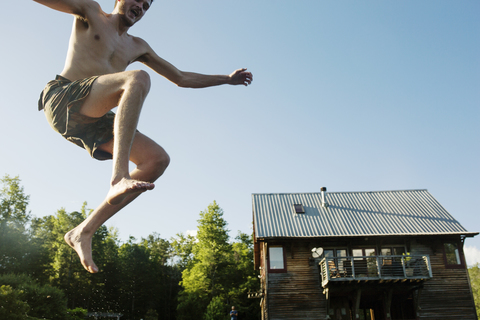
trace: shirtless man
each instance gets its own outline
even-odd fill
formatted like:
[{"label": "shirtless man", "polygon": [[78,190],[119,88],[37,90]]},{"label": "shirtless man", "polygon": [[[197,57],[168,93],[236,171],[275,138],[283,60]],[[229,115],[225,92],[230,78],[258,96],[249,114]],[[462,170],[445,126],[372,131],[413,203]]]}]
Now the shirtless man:
[{"label": "shirtless man", "polygon": [[[243,69],[236,70],[231,75],[207,75],[181,71],[157,55],[145,41],[127,33],[131,27],[143,17],[152,4],[153,0],[116,0],[113,12],[109,14],[103,12],[99,4],[92,0],[33,0],[39,3],[56,10],[74,15],[74,23],[64,69],[56,79],[49,82],[42,93],[39,102],[39,110],[43,109],[52,128],[70,141],[86,149],[92,157],[100,160],[113,159],[113,170],[110,189],[104,201],[80,224],[65,235],[65,240],[77,253],[84,268],[93,274],[99,271],[92,258],[91,243],[93,234],[103,223],[143,192],[154,188],[153,182],[162,175],[169,163],[169,157],[162,147],[136,129],[141,109],[150,87],[150,79],[148,73],[140,70],[126,71],[127,66],[136,61],[141,62],[180,87],[199,88],[227,84],[248,86],[252,80],[252,74]],[[128,172],[129,160],[137,166],[132,172]],[[116,115],[110,110],[118,106]]]}]

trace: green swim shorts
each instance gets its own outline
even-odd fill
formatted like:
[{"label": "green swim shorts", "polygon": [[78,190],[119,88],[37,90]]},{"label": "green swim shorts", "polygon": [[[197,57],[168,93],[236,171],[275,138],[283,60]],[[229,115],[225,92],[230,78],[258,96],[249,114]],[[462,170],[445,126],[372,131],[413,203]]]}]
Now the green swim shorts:
[{"label": "green swim shorts", "polygon": [[113,125],[115,117],[115,113],[110,111],[102,117],[98,118],[88,117],[79,113],[79,111],[84,100],[88,95],[97,76],[75,81],[71,81],[61,76],[57,75],[55,79],[49,82],[41,93],[38,105],[39,110],[44,110],[47,120],[52,128],[69,141],[85,149],[94,158],[100,160],[112,159],[112,154],[98,149],[98,146],[109,141],[113,138]]}]

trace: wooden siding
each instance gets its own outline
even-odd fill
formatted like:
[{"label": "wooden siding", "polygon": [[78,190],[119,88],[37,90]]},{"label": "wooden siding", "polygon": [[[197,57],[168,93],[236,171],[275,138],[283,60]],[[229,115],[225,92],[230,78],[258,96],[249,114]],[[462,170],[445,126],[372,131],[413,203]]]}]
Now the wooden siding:
[{"label": "wooden siding", "polygon": [[[267,320],[302,319],[325,319],[327,311],[326,297],[321,286],[318,265],[308,262],[311,255],[311,244],[305,241],[295,239],[281,243],[277,242],[274,244],[283,244],[286,255],[287,273],[271,273],[265,272],[266,247],[263,242],[259,246],[261,251],[262,279],[265,294],[262,307],[262,319]],[[415,292],[414,296],[418,296],[417,320],[448,320],[452,319],[473,320],[478,320],[475,311],[466,268],[450,269],[445,267],[442,238],[429,237],[416,240],[407,239],[399,240],[398,244],[406,240],[409,244],[409,251],[414,255],[429,255],[432,268],[432,279],[425,281],[421,290]],[[384,319],[382,315],[376,315],[379,320]],[[345,298],[351,301],[350,293]]]},{"label": "wooden siding", "polygon": [[310,266],[308,262],[311,255],[310,249],[305,244],[299,243],[290,243],[283,248],[286,250],[287,266],[287,273],[268,273],[268,287],[266,291],[266,305],[268,315],[265,319],[272,320],[295,319],[325,319],[326,311],[325,297],[322,292],[317,265]]},{"label": "wooden siding", "polygon": [[420,292],[419,301],[420,310],[418,310],[418,319],[436,320],[440,319],[445,320],[452,319],[473,320],[477,320],[473,299],[468,279],[466,268],[458,269],[449,269],[445,268],[443,249],[443,243],[437,241],[431,245],[412,243],[412,253],[417,254],[429,254],[432,267],[432,279],[425,283],[422,291]]}]

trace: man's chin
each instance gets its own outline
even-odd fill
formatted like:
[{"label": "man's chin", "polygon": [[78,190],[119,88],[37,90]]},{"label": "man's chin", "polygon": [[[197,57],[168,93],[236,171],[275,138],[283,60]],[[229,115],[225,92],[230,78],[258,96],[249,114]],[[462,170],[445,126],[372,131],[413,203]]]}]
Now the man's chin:
[{"label": "man's chin", "polygon": [[126,17],[123,20],[123,21],[125,25],[125,26],[130,27],[131,27],[138,21],[136,20],[132,20]]}]

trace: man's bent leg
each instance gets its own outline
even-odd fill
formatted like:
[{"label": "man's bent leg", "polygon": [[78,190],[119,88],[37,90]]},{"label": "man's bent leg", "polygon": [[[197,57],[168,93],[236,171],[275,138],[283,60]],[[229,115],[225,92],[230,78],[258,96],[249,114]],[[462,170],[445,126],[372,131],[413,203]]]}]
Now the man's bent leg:
[{"label": "man's bent leg", "polygon": [[[106,221],[124,207],[136,198],[140,193],[126,195],[124,201],[116,205],[111,205],[105,200],[78,226],[70,231],[65,236],[65,241],[76,251],[80,258],[82,264],[86,270],[94,274],[99,271],[92,258],[91,243],[93,235],[98,228]],[[131,150],[130,159],[138,166],[129,174],[133,179],[137,179],[142,181],[153,182],[162,175],[169,163],[169,157],[162,147],[161,147],[152,140],[142,134],[137,132]],[[112,152],[114,143],[112,141],[99,147],[105,151]]]},{"label": "man's bent leg", "polygon": [[127,195],[143,192],[154,188],[154,184],[149,182],[133,179],[128,172],[128,166],[133,139],[135,134],[141,109],[150,87],[150,79],[147,73],[143,71],[127,71],[125,72],[100,76],[94,83],[90,92],[80,110],[80,113],[90,117],[100,117],[110,110],[118,105],[118,109],[114,125],[113,165],[111,184],[110,190],[107,196],[106,201],[111,204],[118,204],[122,202]]}]

